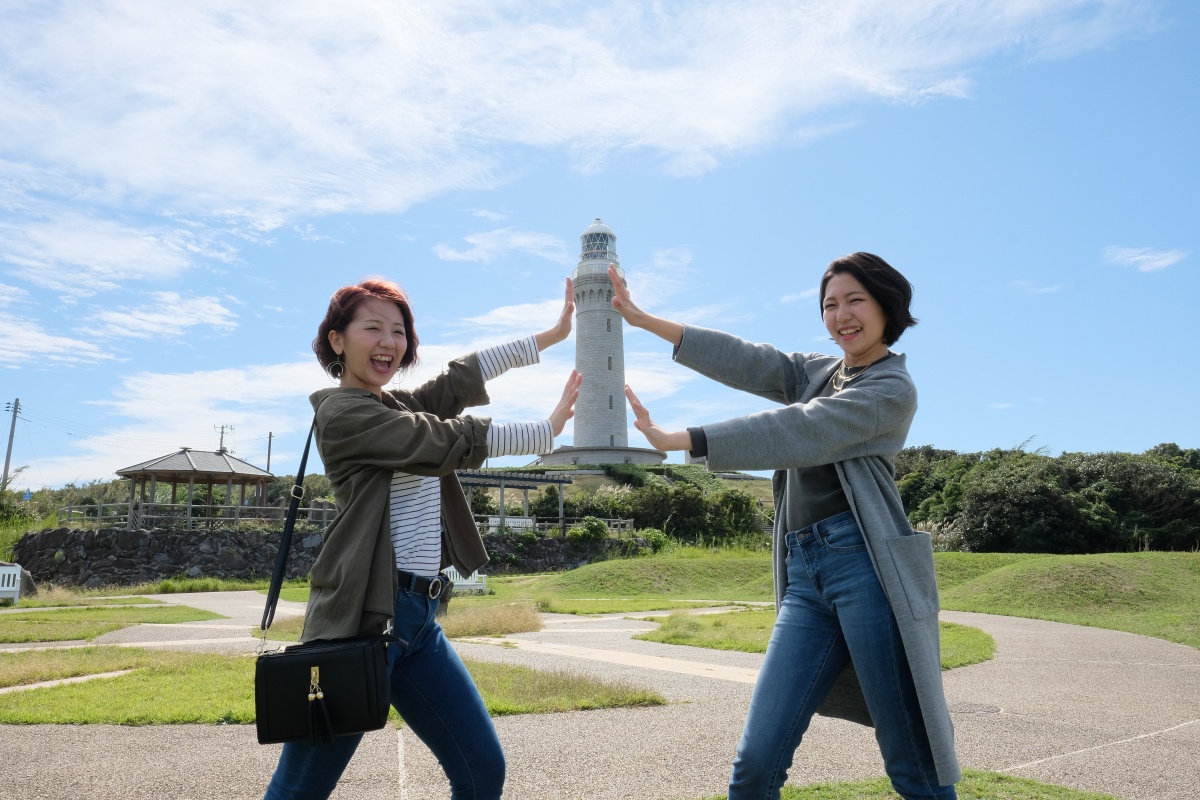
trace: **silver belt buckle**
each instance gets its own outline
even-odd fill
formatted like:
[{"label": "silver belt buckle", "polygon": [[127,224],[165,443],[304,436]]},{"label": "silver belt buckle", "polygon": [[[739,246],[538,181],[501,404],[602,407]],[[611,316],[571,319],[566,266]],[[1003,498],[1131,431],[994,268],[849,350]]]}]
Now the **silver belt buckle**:
[{"label": "silver belt buckle", "polygon": [[430,580],[427,592],[428,599],[437,600],[441,595],[446,584],[447,579],[439,575]]}]

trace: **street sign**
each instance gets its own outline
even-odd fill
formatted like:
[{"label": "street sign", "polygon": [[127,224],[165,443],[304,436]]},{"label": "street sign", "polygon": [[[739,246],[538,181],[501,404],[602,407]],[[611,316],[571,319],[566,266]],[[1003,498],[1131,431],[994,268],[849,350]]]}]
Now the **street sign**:
[{"label": "street sign", "polygon": [[27,502],[32,500],[32,491],[27,489],[22,497],[23,501]]}]

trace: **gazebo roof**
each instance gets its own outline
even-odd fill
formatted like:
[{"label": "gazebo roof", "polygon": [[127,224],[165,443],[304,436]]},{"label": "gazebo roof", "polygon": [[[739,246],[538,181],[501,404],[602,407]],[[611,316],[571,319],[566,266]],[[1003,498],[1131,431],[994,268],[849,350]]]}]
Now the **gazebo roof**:
[{"label": "gazebo roof", "polygon": [[232,456],[226,451],[200,451],[184,448],[177,452],[121,469],[116,472],[118,476],[128,478],[152,477],[158,480],[170,480],[185,481],[197,479],[225,482],[232,480],[238,483],[247,483],[274,478],[271,473]]}]

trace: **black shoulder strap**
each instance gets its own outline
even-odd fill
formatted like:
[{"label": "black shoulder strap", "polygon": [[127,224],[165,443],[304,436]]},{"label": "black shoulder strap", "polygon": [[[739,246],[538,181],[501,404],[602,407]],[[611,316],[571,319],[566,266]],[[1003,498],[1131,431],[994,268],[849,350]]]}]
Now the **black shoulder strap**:
[{"label": "black shoulder strap", "polygon": [[300,464],[290,496],[290,502],[284,525],[261,625],[261,629],[265,631],[271,625],[281,590],[291,543],[294,526],[300,501],[303,495],[303,483],[309,451],[316,425],[315,416],[305,446]]}]

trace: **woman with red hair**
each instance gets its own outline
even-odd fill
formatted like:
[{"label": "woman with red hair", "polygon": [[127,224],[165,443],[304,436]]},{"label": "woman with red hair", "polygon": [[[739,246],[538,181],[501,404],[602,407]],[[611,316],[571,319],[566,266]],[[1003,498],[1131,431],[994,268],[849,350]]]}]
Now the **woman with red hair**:
[{"label": "woman with red hair", "polygon": [[[316,412],[316,441],[339,511],[323,536],[323,548],[310,573],[310,593],[302,640],[331,639],[383,632],[391,622],[389,656],[392,705],[439,760],[449,780],[453,800],[500,798],[506,769],[500,743],[477,689],[435,619],[449,582],[440,572],[449,565],[468,576],[489,560],[454,470],[480,467],[490,456],[548,453],[572,413],[582,379],[574,370],[549,418],[537,422],[500,424],[462,411],[489,402],[484,383],[510,369],[539,362],[540,351],[567,338],[574,309],[572,284],[568,278],[564,306],[556,324],[544,332],[454,359],[439,376],[410,391],[385,388],[397,373],[417,362],[418,341],[410,303],[402,289],[390,281],[370,280],[335,291],[312,348],[338,387],[319,390],[309,397]],[[323,744],[288,742],[266,793],[266,798],[328,798],[362,737],[354,734]]]}]

